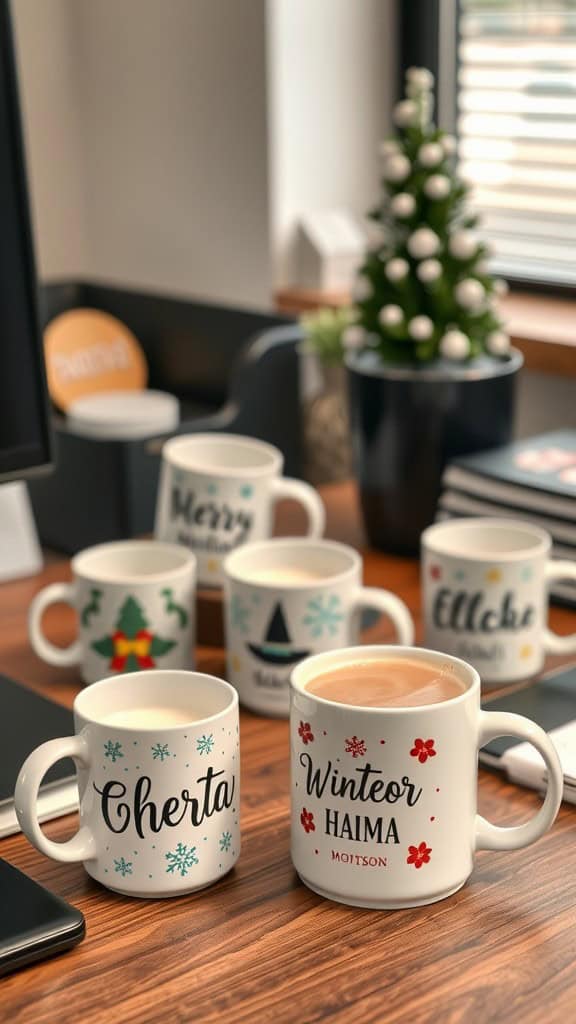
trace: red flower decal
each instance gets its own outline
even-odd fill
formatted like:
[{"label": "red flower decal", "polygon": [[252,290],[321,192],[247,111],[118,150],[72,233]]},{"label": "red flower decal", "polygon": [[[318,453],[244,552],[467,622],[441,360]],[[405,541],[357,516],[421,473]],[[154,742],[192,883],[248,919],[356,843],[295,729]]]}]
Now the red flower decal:
[{"label": "red flower decal", "polygon": [[430,568],[430,577],[434,580],[440,579],[442,575],[442,571],[440,566],[436,565],[432,565]]},{"label": "red flower decal", "polygon": [[308,812],[304,807],[300,816],[300,821],[302,826],[307,834],[310,832],[315,831],[314,816],[312,812]]},{"label": "red flower decal", "polygon": [[423,864],[429,863],[432,849],[428,847],[425,842],[421,842],[418,846],[409,845],[408,850],[407,864],[413,864],[416,869],[420,869]]},{"label": "red flower decal", "polygon": [[434,748],[434,739],[429,739],[425,740],[418,738],[414,740],[414,745],[410,752],[411,756],[418,758],[419,763],[425,763],[427,759],[436,756],[437,752]]},{"label": "red flower decal", "polygon": [[314,735],[312,732],[310,724],[300,721],[298,733],[302,740],[305,745],[314,740]]},{"label": "red flower decal", "polygon": [[355,758],[366,755],[366,744],[364,740],[357,738],[355,735],[351,738],[345,740],[345,751],[350,754]]}]

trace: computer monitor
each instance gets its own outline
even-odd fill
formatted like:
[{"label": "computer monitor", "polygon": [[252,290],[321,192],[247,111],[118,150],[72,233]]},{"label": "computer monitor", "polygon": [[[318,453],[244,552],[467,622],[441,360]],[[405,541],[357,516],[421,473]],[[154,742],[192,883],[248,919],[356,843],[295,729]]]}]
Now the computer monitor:
[{"label": "computer monitor", "polygon": [[8,0],[0,0],[0,481],[19,479],[49,467],[52,460],[52,450],[48,400],[42,342],[37,305],[37,286],[33,249],[12,30]]}]

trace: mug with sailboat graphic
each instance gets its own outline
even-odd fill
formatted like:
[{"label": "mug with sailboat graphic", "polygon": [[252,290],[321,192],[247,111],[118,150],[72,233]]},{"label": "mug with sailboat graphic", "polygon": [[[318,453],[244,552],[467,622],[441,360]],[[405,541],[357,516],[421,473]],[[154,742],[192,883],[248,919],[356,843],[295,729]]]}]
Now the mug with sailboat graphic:
[{"label": "mug with sailboat graphic", "polygon": [[398,597],[387,590],[362,586],[362,559],[355,550],[341,543],[303,538],[289,538],[247,544],[228,555],[224,563],[225,585],[225,624],[228,671],[227,678],[237,690],[242,704],[257,713],[277,717],[287,717],[289,712],[289,677],[294,665],[310,655],[358,643],[361,610],[369,607],[387,616],[394,624],[399,644],[413,643],[414,626],[408,609]]}]

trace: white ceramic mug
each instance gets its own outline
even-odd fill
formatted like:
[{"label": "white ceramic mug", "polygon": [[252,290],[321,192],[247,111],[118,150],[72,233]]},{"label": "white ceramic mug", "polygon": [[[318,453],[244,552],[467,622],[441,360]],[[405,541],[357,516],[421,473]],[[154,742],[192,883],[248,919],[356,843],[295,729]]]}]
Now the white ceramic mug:
[{"label": "white ceramic mug", "polygon": [[397,596],[386,590],[362,585],[362,559],[352,547],[326,540],[294,539],[274,539],[245,546],[229,555],[225,562],[225,628],[228,670],[227,677],[238,691],[242,704],[260,714],[289,717],[289,674],[295,664],[311,654],[359,642],[361,609],[372,608],[391,619],[401,644],[413,643],[414,627],[408,608]]},{"label": "white ceramic mug", "polygon": [[483,683],[492,684],[510,682],[529,677],[542,669],[545,653],[576,653],[576,635],[559,636],[546,627],[549,583],[554,580],[576,579],[576,562],[550,560],[551,539],[547,533],[529,522],[491,518],[448,520],[431,526],[422,534],[422,584],[426,646],[463,658],[479,671]]},{"label": "white ceramic mug", "polygon": [[[59,666],[79,666],[84,682],[91,683],[108,675],[153,668],[192,669],[195,631],[195,558],[186,548],[149,540],[133,540],[107,543],[87,549],[74,556],[71,563],[73,582],[49,584],[34,597],[29,610],[29,638],[35,653],[48,664]],[[78,638],[69,646],[64,648],[51,644],[42,631],[42,616],[47,606],[60,602],[69,604],[76,610],[78,618]]]},{"label": "white ceramic mug", "polygon": [[[479,674],[466,663],[439,653],[416,648],[373,646],[328,652],[306,660],[294,669],[291,682],[291,826],[293,863],[302,881],[322,896],[351,905],[379,909],[409,908],[442,900],[463,886],[471,873],[476,849],[513,850],[530,845],[549,829],[555,819],[562,796],[562,771],[554,746],[545,732],[531,721],[515,714],[481,711]],[[437,704],[407,707],[362,707],[332,702],[307,691],[306,684],[330,669],[388,657],[437,663],[455,675],[465,687],[461,694]],[[508,734],[530,742],[543,756],[547,770],[547,788],[543,806],[529,822],[509,829],[495,826],[477,814],[477,749],[495,737]]]},{"label": "white ceramic mug", "polygon": [[220,587],[223,583],[222,561],[226,554],[241,544],[269,537],[272,531],[273,507],[278,500],[292,498],[303,506],[308,516],[308,536],[319,537],[324,532],[325,508],[315,489],[307,483],[282,476],[283,454],[272,445],[249,437],[213,433],[179,436],[166,442],[162,450],[162,462],[156,516],[155,535],[160,539],[186,545],[194,551],[198,561],[198,580],[203,585]]},{"label": "white ceramic mug", "polygon": [[[96,683],[80,692],[74,703],[75,736],[48,741],[30,755],[20,771],[15,792],[16,813],[23,832],[39,851],[61,863],[83,862],[88,874],[107,888],[129,895],[150,898],[176,895],[202,888],[218,880],[234,866],[240,852],[238,696],[232,687],[221,679],[195,672],[161,671],[132,674]],[[80,800],[80,830],[70,839],[59,844],[46,837],[38,822],[36,804],[41,779],[53,764],[63,757],[72,757],[77,765]],[[142,727],[122,721],[122,715],[147,708],[161,709],[178,718],[179,724]]]}]

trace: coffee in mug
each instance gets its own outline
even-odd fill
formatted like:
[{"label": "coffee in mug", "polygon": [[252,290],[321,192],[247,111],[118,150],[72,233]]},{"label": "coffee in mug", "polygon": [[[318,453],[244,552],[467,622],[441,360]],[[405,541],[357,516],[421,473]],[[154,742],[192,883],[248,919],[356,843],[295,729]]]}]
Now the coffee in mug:
[{"label": "coffee in mug", "polygon": [[491,518],[473,518],[444,521],[430,527],[422,534],[422,580],[425,640],[427,646],[464,659],[477,669],[484,684],[512,683],[542,671],[545,653],[576,653],[576,636],[558,636],[547,627],[548,586],[552,580],[576,579],[576,562],[550,559],[551,537],[543,530],[525,521]]},{"label": "coffee in mug", "polygon": [[[104,677],[148,669],[189,669],[193,667],[193,651],[195,636],[195,591],[196,563],[193,555],[186,548],[150,540],[128,540],[102,544],[80,551],[71,561],[73,582],[53,583],[42,589],[33,599],[29,610],[28,629],[31,644],[36,654],[48,664],[58,666],[78,666],[83,680],[89,684]],[[78,637],[70,646],[63,648],[52,644],[43,633],[42,616],[48,606],[61,602],[71,605],[78,614]]]},{"label": "coffee in mug", "polygon": [[[40,852],[60,862],[83,862],[87,874],[106,887],[126,895],[156,898],[194,891],[215,882],[233,868],[240,852],[239,732],[237,692],[225,681],[202,673],[178,671],[150,671],[99,681],[79,692],[74,703],[75,735],[46,742],[30,755],[20,771],[15,790],[15,808],[22,831]],[[37,817],[37,793],[43,778],[50,767],[63,757],[72,757],[77,765],[80,802],[80,830],[69,840],[57,843],[45,836]]]},{"label": "coffee in mug", "polygon": [[222,565],[227,554],[243,544],[268,538],[272,534],[274,505],[281,499],[290,498],[299,503],[307,512],[309,537],[320,537],[324,531],[325,511],[321,498],[312,486],[302,481],[282,476],[284,458],[278,448],[254,438],[218,433],[177,436],[164,444],[154,533],[158,539],[184,545],[193,551],[198,561],[198,580],[204,586],[222,586],[224,577]]},{"label": "coffee in mug", "polygon": [[362,559],[353,548],[332,541],[282,538],[245,546],[229,555],[225,562],[225,629],[229,680],[237,688],[242,705],[261,714],[286,717],[289,713],[289,676],[295,664],[309,655],[359,641],[361,610],[373,608],[392,620],[400,643],[411,643],[414,635],[413,623],[407,606],[388,590],[362,586]]},{"label": "coffee in mug", "polygon": [[[386,909],[413,907],[443,899],[463,886],[473,870],[474,851],[478,849],[511,850],[530,845],[553,824],[563,792],[562,770],[552,742],[543,730],[520,715],[480,710],[480,681],[477,671],[463,661],[429,650],[381,645],[330,651],[305,659],[293,670],[291,680],[291,828],[293,864],[303,882],[322,896],[355,906]],[[546,765],[546,795],[542,807],[528,823],[512,828],[496,827],[477,814],[477,749],[495,736],[510,735],[529,742],[541,753]]]}]

